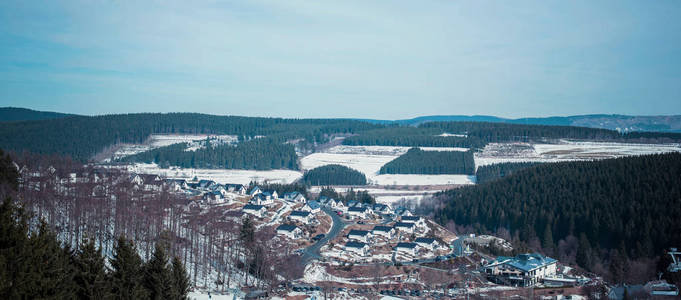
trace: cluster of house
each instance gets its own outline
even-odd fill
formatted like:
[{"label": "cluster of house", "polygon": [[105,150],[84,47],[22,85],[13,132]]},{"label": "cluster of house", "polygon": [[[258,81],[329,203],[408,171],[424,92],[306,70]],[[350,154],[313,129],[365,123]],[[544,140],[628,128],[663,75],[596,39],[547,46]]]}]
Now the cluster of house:
[{"label": "cluster of house", "polygon": [[557,260],[542,255],[538,253],[520,254],[514,257],[499,256],[493,261],[485,265],[483,269],[485,274],[490,281],[501,284],[523,287],[533,286],[541,282],[548,277],[552,277],[556,275],[557,265]]},{"label": "cluster of house", "polygon": [[[345,252],[353,253],[360,256],[368,256],[370,253],[371,244],[379,238],[383,238],[389,241],[396,237],[398,232],[409,234],[414,233],[415,229],[420,228],[422,229],[426,227],[426,222],[422,217],[416,216],[401,216],[400,221],[396,222],[391,226],[381,225],[376,225],[370,230],[350,230],[347,236],[349,241],[344,245]],[[398,242],[392,251],[397,255],[402,255],[415,256],[420,249],[424,249],[429,251],[433,251],[440,247],[440,243],[435,238],[423,237],[419,237],[410,242]]]},{"label": "cluster of house", "polygon": [[380,215],[404,215],[402,214],[412,215],[409,211],[403,208],[397,208],[396,210],[392,210],[388,205],[376,203],[374,204],[363,203],[355,200],[349,200],[346,205],[340,200],[321,196],[318,200],[320,204],[328,207],[334,210],[345,213],[349,218],[365,219],[373,214]]}]

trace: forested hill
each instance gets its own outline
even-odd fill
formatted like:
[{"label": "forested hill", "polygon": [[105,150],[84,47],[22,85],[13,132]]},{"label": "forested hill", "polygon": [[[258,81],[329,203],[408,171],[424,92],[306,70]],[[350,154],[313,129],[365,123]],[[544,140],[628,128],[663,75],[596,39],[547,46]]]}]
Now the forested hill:
[{"label": "forested hill", "polygon": [[0,122],[19,121],[23,121],[42,120],[62,118],[71,116],[75,115],[54,112],[38,111],[29,109],[12,107],[0,107]]},{"label": "forested hill", "polygon": [[518,234],[521,241],[530,242],[534,239],[540,240],[545,251],[554,254],[561,240],[579,239],[580,250],[577,254],[577,263],[586,268],[592,268],[596,263],[605,261],[616,264],[613,273],[622,275],[619,264],[626,258],[652,257],[661,253],[664,248],[681,245],[681,162],[681,153],[671,153],[588,162],[569,162],[540,165],[518,171],[512,175],[489,183],[447,191],[439,196],[446,206],[435,214],[439,222],[445,224],[451,220],[460,225],[470,225],[484,232],[494,232],[501,228],[507,228],[512,236]]},{"label": "forested hill", "polygon": [[329,134],[339,133],[350,134],[364,130],[382,127],[359,121],[339,119],[293,119],[206,115],[193,113],[143,113],[137,114],[109,115],[90,117],[80,116],[50,120],[3,123],[0,127],[0,148],[13,151],[27,151],[38,154],[54,154],[67,155],[82,161],[89,159],[106,147],[122,142],[129,143],[142,143],[153,133],[208,133],[236,135],[240,137],[266,136],[279,142],[295,138],[303,138],[310,143],[327,141]]}]

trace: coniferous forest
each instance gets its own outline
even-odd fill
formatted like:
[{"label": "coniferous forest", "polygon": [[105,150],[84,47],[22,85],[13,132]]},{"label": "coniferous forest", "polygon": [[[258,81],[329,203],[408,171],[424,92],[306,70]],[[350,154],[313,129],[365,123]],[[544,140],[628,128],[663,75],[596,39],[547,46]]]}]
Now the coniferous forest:
[{"label": "coniferous forest", "polygon": [[382,166],[379,172],[381,174],[468,174],[472,175],[475,171],[475,166],[473,152],[469,150],[464,152],[458,151],[424,151],[417,148],[412,148],[406,153]]},{"label": "coniferous forest", "polygon": [[530,162],[510,162],[508,163],[500,163],[491,165],[479,166],[476,171],[476,183],[480,184],[496,180],[503,177],[511,175],[517,171],[521,170],[541,164],[542,163]]},{"label": "coniferous forest", "polygon": [[190,288],[189,278],[182,262],[176,257],[171,258],[166,252],[166,248],[162,242],[157,242],[152,257],[146,262],[140,257],[134,243],[120,236],[113,247],[113,254],[109,261],[110,269],[106,264],[102,249],[96,245],[94,240],[84,239],[75,249],[63,244],[43,220],[35,218],[21,206],[17,205],[9,195],[15,193],[18,185],[18,175],[9,158],[0,152],[0,173],[0,190],[4,200],[0,205],[0,298],[5,299],[172,299],[185,300]]},{"label": "coniferous forest", "polygon": [[253,169],[257,170],[286,169],[298,170],[297,156],[293,145],[280,143],[270,138],[260,138],[242,142],[235,145],[222,145],[214,146],[208,145],[204,148],[193,151],[186,151],[188,144],[184,143],[171,145],[147,151],[120,159],[124,162],[135,162],[156,163],[161,166],[176,166],[188,168]]},{"label": "coniferous forest", "polygon": [[681,244],[681,165],[681,153],[672,153],[586,162],[569,162],[544,164],[518,171],[512,175],[493,182],[447,191],[439,195],[445,207],[435,214],[439,222],[445,224],[451,221],[459,225],[471,226],[481,232],[498,232],[502,229],[526,242],[535,240],[549,254],[553,254],[567,240],[579,241],[576,263],[585,268],[591,269],[600,264],[608,264],[614,280],[623,283],[627,272],[628,259],[651,258],[660,254],[662,250],[668,247]]},{"label": "coniferous forest", "polygon": [[356,170],[340,165],[332,164],[315,168],[305,173],[303,180],[306,184],[311,185],[366,185],[367,181],[364,174]]}]

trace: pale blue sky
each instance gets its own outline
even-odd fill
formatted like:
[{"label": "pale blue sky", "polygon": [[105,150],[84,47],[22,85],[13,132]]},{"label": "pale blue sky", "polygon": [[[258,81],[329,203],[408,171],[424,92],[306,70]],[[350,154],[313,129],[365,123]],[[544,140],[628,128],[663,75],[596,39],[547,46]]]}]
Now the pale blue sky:
[{"label": "pale blue sky", "polygon": [[632,114],[681,114],[681,1],[333,1],[22,1],[4,0],[0,2],[0,105],[85,114],[186,111],[236,115],[296,117],[346,117],[396,119],[435,114],[482,114],[512,117],[609,113]]}]

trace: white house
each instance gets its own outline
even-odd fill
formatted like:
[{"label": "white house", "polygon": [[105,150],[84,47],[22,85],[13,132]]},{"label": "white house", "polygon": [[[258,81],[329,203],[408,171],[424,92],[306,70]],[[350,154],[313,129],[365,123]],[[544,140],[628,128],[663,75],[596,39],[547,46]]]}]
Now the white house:
[{"label": "white house", "polygon": [[394,210],[395,215],[400,216],[412,216],[413,214],[407,209],[403,207],[396,207]]},{"label": "white house", "polygon": [[516,286],[533,286],[542,281],[543,278],[556,275],[556,268],[557,260],[537,253],[531,254],[521,254],[514,257],[508,257],[500,256],[495,260],[484,266],[483,270],[485,274],[500,283],[509,283]]},{"label": "white house", "polygon": [[417,227],[422,228],[423,228],[426,226],[425,219],[419,216],[401,216],[400,221],[406,223],[414,223]]},{"label": "white house", "polygon": [[312,216],[310,212],[306,211],[293,211],[288,215],[289,220],[295,221],[299,221],[306,224],[309,223]]},{"label": "white house", "polygon": [[258,186],[256,186],[248,193],[250,196],[254,196],[263,192],[262,191]]},{"label": "white house", "polygon": [[211,191],[209,192],[204,193],[203,198],[203,200],[207,202],[205,203],[210,203],[215,204],[224,202],[224,195],[218,191]]},{"label": "white house", "polygon": [[249,203],[256,205],[262,205],[267,206],[273,204],[273,200],[271,197],[267,197],[264,193],[259,193],[252,197]]},{"label": "white house", "polygon": [[320,211],[321,207],[319,203],[319,202],[312,200],[313,201],[308,201],[301,209],[301,210],[308,211],[312,213],[316,213]]},{"label": "white house", "polygon": [[305,197],[300,193],[296,191],[295,191],[293,192],[292,192],[284,194],[284,198],[286,201],[298,203],[304,203],[307,201]]},{"label": "white house", "polygon": [[268,198],[270,200],[278,199],[278,193],[276,191],[272,190],[273,191],[263,191],[261,194]]},{"label": "white house", "polygon": [[376,203],[372,207],[373,212],[379,214],[386,214],[390,213],[390,208],[388,205]]},{"label": "white house", "polygon": [[241,184],[225,184],[225,188],[228,192],[235,193],[241,195],[245,195],[246,193],[246,188]]},{"label": "white house", "polygon": [[293,225],[286,224],[282,224],[276,228],[276,231],[278,235],[283,235],[288,237],[289,238],[293,239],[297,239],[301,237],[302,235],[302,230],[299,228]]},{"label": "white house", "polygon": [[371,231],[374,236],[382,236],[388,239],[392,239],[395,233],[395,229],[393,227],[376,225]]},{"label": "white house", "polygon": [[414,242],[419,246],[429,250],[432,251],[436,249],[439,245],[439,243],[434,238],[430,238],[420,237],[421,238],[416,238]]},{"label": "white house", "polygon": [[344,247],[345,251],[353,253],[362,256],[367,256],[369,251],[369,247],[366,243],[351,241],[346,243]]},{"label": "white house", "polygon": [[346,208],[342,201],[341,200],[337,200],[332,198],[330,204],[331,208],[337,211],[344,211]]},{"label": "white house", "polygon": [[264,206],[260,205],[256,205],[248,204],[243,207],[242,210],[244,213],[253,215],[260,218],[264,216],[266,212],[266,208]]},{"label": "white house", "polygon": [[412,256],[416,255],[417,245],[414,243],[406,243],[402,242],[397,244],[393,250],[397,254],[408,255]]},{"label": "white house", "polygon": [[349,216],[363,219],[367,217],[368,209],[365,207],[350,207],[347,209],[347,213]]},{"label": "white house", "polygon": [[415,224],[413,223],[396,222],[394,226],[395,229],[401,231],[408,233],[413,233],[415,228]]},{"label": "white house", "polygon": [[348,234],[348,239],[353,240],[359,241],[365,243],[369,243],[371,240],[371,234],[369,231],[361,230],[351,230]]},{"label": "white house", "polygon": [[208,180],[199,180],[198,184],[198,188],[202,189],[207,190],[211,188],[218,183],[214,182],[216,181]]}]

